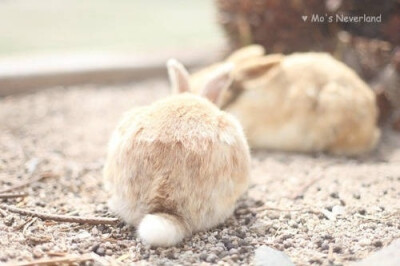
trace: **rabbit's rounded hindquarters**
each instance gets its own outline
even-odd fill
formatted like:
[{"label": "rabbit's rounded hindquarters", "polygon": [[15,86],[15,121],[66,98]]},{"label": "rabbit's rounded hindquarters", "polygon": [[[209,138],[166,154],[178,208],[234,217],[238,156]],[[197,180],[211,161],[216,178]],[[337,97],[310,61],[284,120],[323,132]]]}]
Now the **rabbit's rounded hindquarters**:
[{"label": "rabbit's rounded hindquarters", "polygon": [[108,156],[104,171],[105,178],[111,191],[110,208],[128,223],[137,227],[139,237],[147,244],[158,246],[169,246],[177,243],[194,232],[211,228],[223,222],[232,214],[236,201],[247,189],[249,174],[250,157],[248,147],[240,125],[235,118],[219,109],[205,98],[187,93],[182,93],[154,103],[147,107],[128,113],[114,133],[110,142]]},{"label": "rabbit's rounded hindquarters", "polygon": [[235,101],[226,107],[226,111],[235,115],[242,124],[247,136],[250,146],[254,148],[265,148],[290,151],[309,152],[326,151],[336,154],[355,155],[369,151],[374,148],[380,136],[380,132],[377,126],[377,117],[378,113],[373,92],[353,71],[327,54],[317,53],[306,53],[287,56],[278,64],[260,76],[246,80],[242,80],[243,91]]}]

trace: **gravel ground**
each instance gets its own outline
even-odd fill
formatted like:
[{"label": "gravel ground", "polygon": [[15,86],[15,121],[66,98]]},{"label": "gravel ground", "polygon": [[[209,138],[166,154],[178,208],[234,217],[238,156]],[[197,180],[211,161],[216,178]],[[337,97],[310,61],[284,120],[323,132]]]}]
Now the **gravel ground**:
[{"label": "gravel ground", "polygon": [[[252,183],[247,196],[240,201],[233,217],[217,228],[197,234],[176,247],[168,248],[150,248],[142,244],[135,236],[134,230],[121,222],[116,225],[82,225],[44,221],[4,211],[0,212],[0,261],[11,263],[40,259],[59,258],[69,254],[82,254],[94,252],[109,262],[126,264],[132,262],[155,265],[191,264],[247,264],[252,262],[255,249],[262,244],[285,252],[296,265],[340,265],[359,260],[389,244],[395,239],[400,238],[400,213],[398,204],[400,195],[400,135],[386,129],[381,145],[374,153],[357,159],[333,157],[322,154],[307,155],[260,151],[253,151]],[[50,172],[54,175],[20,190],[29,194],[26,198],[2,200],[6,204],[43,212],[85,216],[111,216],[106,207],[106,194],[102,191],[101,174],[107,141],[122,113],[132,107],[149,103],[168,94],[166,82],[153,81],[145,83],[99,88],[89,86],[46,90],[34,94],[8,97],[0,100],[0,189]]]}]

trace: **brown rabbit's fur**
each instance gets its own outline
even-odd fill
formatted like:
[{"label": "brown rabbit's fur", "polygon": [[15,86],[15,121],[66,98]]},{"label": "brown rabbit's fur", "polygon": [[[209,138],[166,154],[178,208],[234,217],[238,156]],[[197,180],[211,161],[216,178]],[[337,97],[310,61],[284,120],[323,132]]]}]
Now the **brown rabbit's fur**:
[{"label": "brown rabbit's fur", "polygon": [[[181,66],[175,63],[170,65],[170,74],[176,91],[181,93],[153,103],[149,106],[135,109],[127,113],[113,134],[109,146],[108,156],[104,170],[105,179],[112,195],[109,206],[128,223],[138,227],[139,236],[147,243],[153,245],[166,246],[175,244],[193,232],[208,229],[221,223],[232,214],[237,199],[246,190],[249,176],[250,160],[249,150],[240,125],[234,117],[220,110],[205,98],[184,91],[189,90],[187,77]],[[212,88],[221,83],[209,81],[208,91],[221,92],[221,88]],[[222,73],[226,78],[228,73]]]},{"label": "brown rabbit's fur", "polygon": [[[246,54],[249,48],[255,49],[251,46],[237,52],[243,55],[234,61],[231,57],[226,60],[235,64],[235,70],[233,74],[234,81],[225,95],[221,104],[225,110],[235,115],[241,123],[245,131],[249,144],[253,148],[266,148],[279,150],[307,152],[324,151],[336,154],[355,155],[366,152],[375,147],[380,135],[380,131],[377,126],[377,120],[378,112],[373,91],[350,69],[327,54],[321,53],[300,53],[287,56],[277,55],[262,56],[252,53],[246,58]],[[191,80],[192,87],[196,91],[207,72],[213,72],[215,65],[192,75]]]}]

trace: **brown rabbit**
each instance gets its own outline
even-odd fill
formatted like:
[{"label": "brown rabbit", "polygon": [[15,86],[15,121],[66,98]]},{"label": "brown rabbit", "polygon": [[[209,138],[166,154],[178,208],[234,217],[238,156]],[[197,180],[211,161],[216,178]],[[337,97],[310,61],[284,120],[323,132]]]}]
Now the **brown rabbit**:
[{"label": "brown rabbit", "polygon": [[135,109],[127,113],[113,134],[109,144],[108,155],[104,170],[106,186],[111,191],[110,207],[127,223],[138,227],[138,235],[147,244],[158,246],[169,246],[177,243],[194,232],[209,229],[225,221],[233,212],[236,200],[246,191],[249,179],[250,157],[248,146],[239,122],[232,116],[220,110],[213,103],[217,102],[222,92],[231,82],[230,74],[232,66],[225,65],[217,69],[205,84],[201,92],[201,96],[190,93],[188,74],[182,65],[173,59],[168,64],[169,75],[175,95],[156,102],[148,106]]},{"label": "brown rabbit", "polygon": [[[278,150],[306,152],[324,151],[336,154],[355,155],[366,152],[375,147],[380,135],[380,131],[377,126],[377,108],[373,91],[349,68],[326,53],[298,53],[289,56],[277,55],[252,55],[248,58],[241,56],[239,60],[233,61],[235,68],[233,75],[234,81],[220,103],[223,109],[235,115],[241,123],[252,148],[265,148]],[[191,82],[194,92],[199,90],[198,86],[202,83],[207,71],[212,74],[213,68],[208,68],[192,75]],[[247,49],[236,52],[246,54]],[[233,62],[229,57],[227,61]]]}]

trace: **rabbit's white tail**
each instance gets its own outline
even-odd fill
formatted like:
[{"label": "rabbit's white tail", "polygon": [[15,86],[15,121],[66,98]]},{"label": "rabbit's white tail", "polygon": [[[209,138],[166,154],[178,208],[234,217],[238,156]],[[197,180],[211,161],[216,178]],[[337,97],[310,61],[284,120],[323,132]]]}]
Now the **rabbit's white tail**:
[{"label": "rabbit's white tail", "polygon": [[156,214],[149,214],[145,215],[139,225],[138,230],[138,234],[140,239],[147,244],[154,246],[171,246],[176,244],[182,241],[186,234],[186,230],[183,225],[178,219],[178,218],[172,215],[163,213],[158,213]]}]

